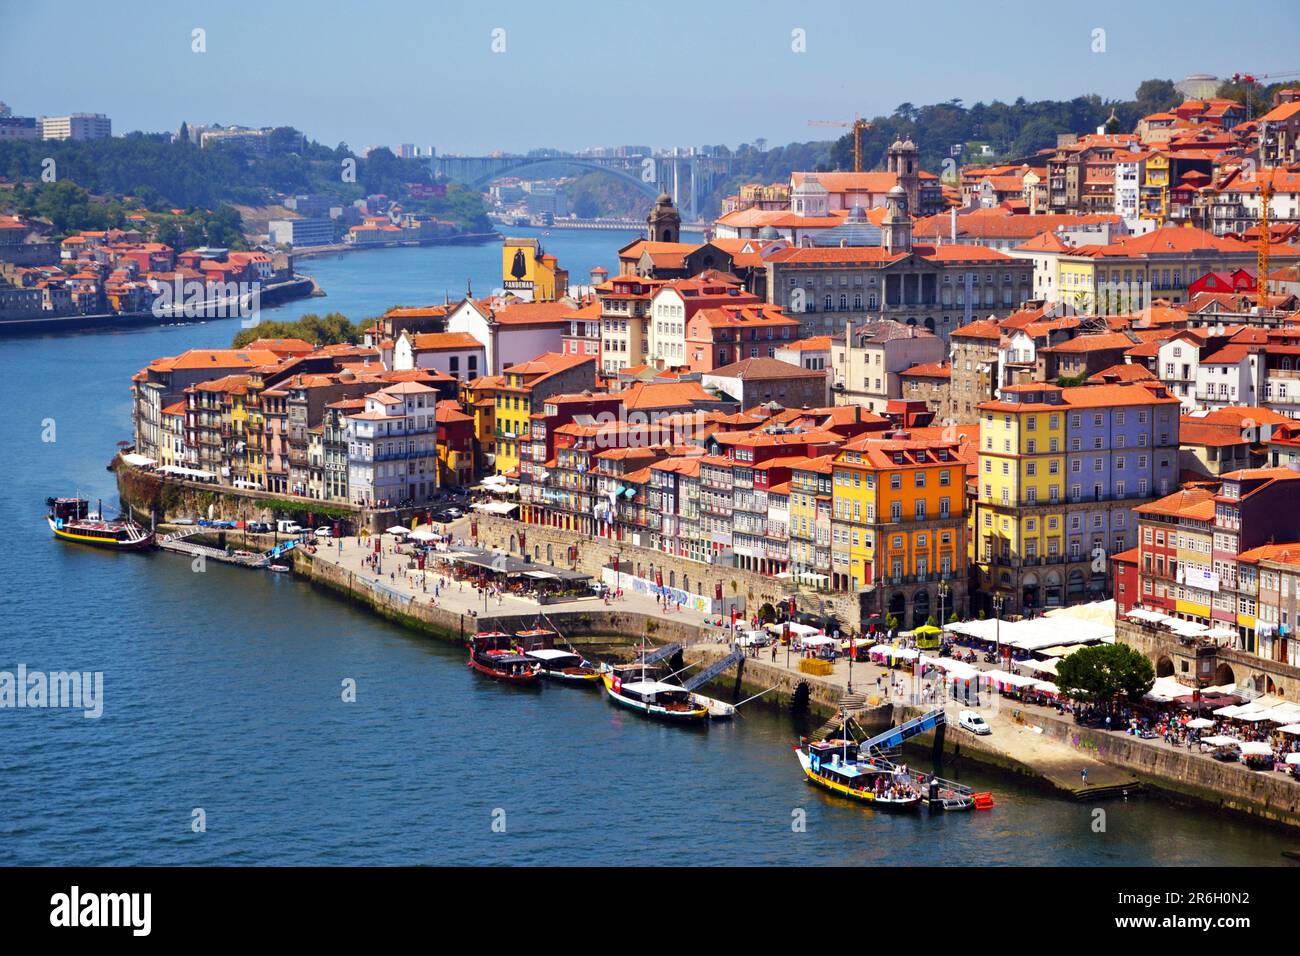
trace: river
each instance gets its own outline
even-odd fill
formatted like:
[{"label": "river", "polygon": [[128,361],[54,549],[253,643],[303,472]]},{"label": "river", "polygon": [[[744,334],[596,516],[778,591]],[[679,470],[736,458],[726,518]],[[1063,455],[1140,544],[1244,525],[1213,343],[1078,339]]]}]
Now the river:
[{"label": "river", "polygon": [[[801,728],[784,712],[748,708],[741,719],[699,730],[660,726],[615,709],[597,693],[554,685],[532,693],[498,686],[467,671],[461,650],[404,631],[293,579],[209,563],[202,574],[177,555],[112,555],[53,541],[42,519],[46,495],[75,493],[115,503],[112,476],[104,469],[118,441],[130,438],[130,376],[152,357],[230,344],[238,319],[198,325],[0,339],[6,414],[0,432],[12,473],[0,488],[0,512],[10,533],[0,549],[0,671],[103,671],[103,717],[56,709],[0,709],[0,864],[845,864],[1230,865],[1282,863],[1278,832],[1233,817],[1170,805],[1152,794],[1104,804],[1105,830],[1097,833],[1093,806],[1063,800],[1018,779],[965,766],[945,771],[996,795],[994,811],[950,817],[887,817],[825,797],[804,784],[789,746]],[[356,321],[397,304],[426,304],[499,285],[499,250],[486,246],[377,250],[304,261],[329,295],[268,310],[270,320],[338,310]],[[578,283],[598,264],[616,273],[616,250],[634,236],[608,232],[558,232],[544,241]],[[343,702],[342,685],[355,680],[356,702]]]}]

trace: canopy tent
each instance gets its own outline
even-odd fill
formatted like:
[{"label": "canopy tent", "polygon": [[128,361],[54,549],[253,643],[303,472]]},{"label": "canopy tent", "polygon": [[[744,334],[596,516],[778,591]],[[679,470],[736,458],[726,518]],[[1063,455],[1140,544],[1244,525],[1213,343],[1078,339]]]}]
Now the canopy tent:
[{"label": "canopy tent", "polygon": [[1221,638],[1234,639],[1238,636],[1235,630],[1227,627],[1219,626],[1212,628],[1205,632],[1203,636],[1213,639]]},{"label": "canopy tent", "polygon": [[409,536],[412,540],[421,541],[433,541],[438,536],[433,532],[423,528],[407,532]]},{"label": "canopy tent", "polygon": [[1206,745],[1217,747],[1224,746],[1234,746],[1240,743],[1236,738],[1224,735],[1217,735],[1201,738],[1200,743]]},{"label": "canopy tent", "polygon": [[411,533],[413,530],[400,525],[395,525],[385,529],[385,533],[396,535],[406,535]]},{"label": "canopy tent", "polygon": [[1054,683],[1046,681],[1036,681],[1032,689],[1037,692],[1047,694],[1054,696],[1059,696],[1061,692],[1058,686]]},{"label": "canopy tent", "polygon": [[877,660],[898,661],[909,661],[917,659],[920,655],[915,649],[897,647],[889,644],[878,644],[870,649],[870,657]]},{"label": "canopy tent", "polygon": [[992,669],[982,672],[981,677],[993,684],[997,684],[1000,688],[1005,686],[1017,689],[1035,684],[1040,682],[1030,677],[1013,674],[997,669]]},{"label": "canopy tent", "polygon": [[1060,652],[1067,647],[1100,642],[1114,642],[1114,625],[1083,617],[1056,616],[1000,623],[996,620],[978,620],[948,624],[944,630],[991,643],[997,642],[1024,651],[1043,652],[1050,647],[1054,656],[1062,656]]},{"label": "canopy tent", "polygon": [[150,467],[158,464],[156,460],[136,453],[124,453],[120,456],[126,464],[137,467]]},{"label": "canopy tent", "polygon": [[949,678],[960,680],[970,680],[979,676],[980,672],[976,667],[967,663],[945,659],[939,666]]},{"label": "canopy tent", "polygon": [[1171,619],[1166,615],[1157,611],[1136,607],[1127,612],[1126,616],[1131,619],[1145,621],[1149,623],[1160,623]]},{"label": "canopy tent", "polygon": [[1190,729],[1206,729],[1214,726],[1215,722],[1207,718],[1196,718],[1187,722],[1185,726]]},{"label": "canopy tent", "polygon": [[474,510],[486,513],[501,515],[505,515],[518,508],[518,504],[510,502],[504,502],[494,501],[490,502],[477,503],[471,506]]},{"label": "canopy tent", "polygon": [[1296,723],[1283,726],[1277,728],[1278,732],[1294,735],[1300,735],[1300,723]]},{"label": "canopy tent", "polygon": [[914,629],[913,635],[929,636],[942,634],[942,629],[933,625],[926,624]]},{"label": "canopy tent", "polygon": [[783,633],[788,629],[788,633],[793,637],[798,637],[810,635],[814,635],[820,633],[818,628],[792,621],[775,623],[766,624],[765,627],[769,632],[779,635]]},{"label": "canopy tent", "polygon": [[1284,762],[1289,765],[1293,765],[1300,764],[1300,753],[1290,753],[1286,755]]},{"label": "canopy tent", "polygon": [[1273,751],[1271,745],[1267,743],[1250,741],[1238,743],[1239,750],[1243,756],[1271,756]]},{"label": "canopy tent", "polygon": [[1046,660],[1026,660],[1019,663],[1022,668],[1037,673],[1044,673],[1056,676],[1058,672],[1057,666],[1060,662],[1060,658],[1053,657]]},{"label": "canopy tent", "polygon": [[158,468],[158,472],[162,474],[170,474],[185,478],[191,478],[199,480],[212,480],[216,478],[215,474],[207,471],[180,466],[169,465]]},{"label": "canopy tent", "polygon": [[806,647],[810,647],[823,646],[836,643],[835,639],[822,635],[813,634],[798,637],[797,639],[800,645]]},{"label": "canopy tent", "polygon": [[1166,676],[1155,678],[1150,690],[1144,695],[1145,699],[1161,703],[1168,703],[1188,693],[1188,689],[1174,678]]}]

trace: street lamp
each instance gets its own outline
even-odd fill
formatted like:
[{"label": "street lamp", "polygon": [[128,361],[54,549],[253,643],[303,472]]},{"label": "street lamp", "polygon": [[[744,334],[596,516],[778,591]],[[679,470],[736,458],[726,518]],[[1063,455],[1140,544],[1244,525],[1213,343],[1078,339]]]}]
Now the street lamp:
[{"label": "street lamp", "polygon": [[1001,656],[1000,649],[1000,614],[1004,606],[1004,597],[1000,594],[995,594],[992,600],[993,608],[995,612],[995,641],[996,647],[995,656],[1000,660]]},{"label": "street lamp", "polygon": [[939,625],[941,630],[945,622],[944,611],[945,598],[950,594],[950,588],[946,581],[940,581],[937,587],[937,591],[939,600]]}]

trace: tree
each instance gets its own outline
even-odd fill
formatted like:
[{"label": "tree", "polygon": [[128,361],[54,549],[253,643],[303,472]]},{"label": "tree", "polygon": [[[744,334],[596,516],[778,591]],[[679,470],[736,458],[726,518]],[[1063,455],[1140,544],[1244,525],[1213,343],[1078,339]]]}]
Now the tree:
[{"label": "tree", "polygon": [[1149,691],[1154,682],[1154,669],[1149,659],[1129,646],[1117,643],[1082,648],[1062,659],[1057,668],[1057,686],[1070,697],[1087,702],[1112,707],[1117,697],[1121,695],[1133,700]]}]

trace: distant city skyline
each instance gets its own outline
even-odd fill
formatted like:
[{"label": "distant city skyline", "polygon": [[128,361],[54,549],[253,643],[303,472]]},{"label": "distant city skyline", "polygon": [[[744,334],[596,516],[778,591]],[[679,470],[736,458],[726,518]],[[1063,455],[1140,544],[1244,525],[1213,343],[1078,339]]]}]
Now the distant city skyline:
[{"label": "distant city skyline", "polygon": [[[312,5],[310,17],[290,5],[259,6],[254,17],[235,7],[156,7],[145,19],[123,18],[118,10],[76,0],[56,6],[12,5],[0,10],[0,97],[19,115],[108,114],[115,132],[176,130],[182,122],[296,127],[322,144],[347,143],[353,150],[409,143],[447,153],[521,152],[546,146],[568,151],[633,144],[661,147],[835,139],[837,130],[807,122],[889,114],[901,103],[1067,98],[1093,93],[1109,99],[1129,99],[1144,78],[1181,79],[1188,74],[1279,73],[1300,69],[1294,49],[1293,5],[1277,0],[1239,3],[1233,9],[1233,30],[1172,32],[1167,9],[1103,2],[1084,10],[1008,4],[976,14],[951,1],[928,5],[923,11],[835,2],[810,7],[767,0],[747,4],[743,11],[670,2],[639,8],[591,7],[562,0],[545,6],[508,3],[490,10],[456,4],[436,9],[408,0],[368,5],[363,16],[337,1]],[[1205,0],[1189,0],[1178,7],[1179,24],[1205,23],[1223,11]]]}]

